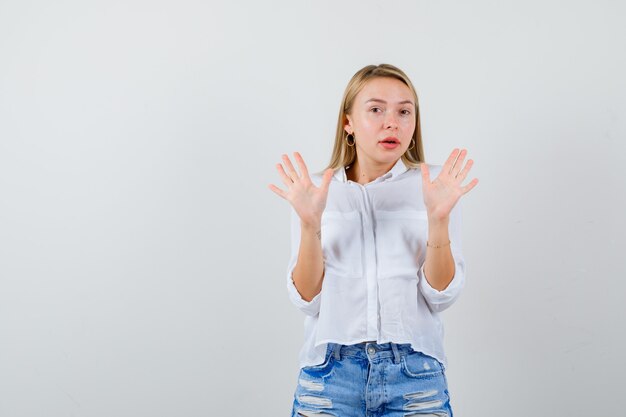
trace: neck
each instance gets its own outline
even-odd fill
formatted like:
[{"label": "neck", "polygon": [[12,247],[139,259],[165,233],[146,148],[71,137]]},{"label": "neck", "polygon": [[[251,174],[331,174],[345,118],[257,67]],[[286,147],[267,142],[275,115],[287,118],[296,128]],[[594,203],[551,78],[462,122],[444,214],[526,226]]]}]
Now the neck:
[{"label": "neck", "polygon": [[366,184],[371,182],[388,172],[393,167],[395,163],[387,164],[368,163],[366,162],[359,163],[359,161],[355,160],[346,171],[347,179],[360,184]]}]

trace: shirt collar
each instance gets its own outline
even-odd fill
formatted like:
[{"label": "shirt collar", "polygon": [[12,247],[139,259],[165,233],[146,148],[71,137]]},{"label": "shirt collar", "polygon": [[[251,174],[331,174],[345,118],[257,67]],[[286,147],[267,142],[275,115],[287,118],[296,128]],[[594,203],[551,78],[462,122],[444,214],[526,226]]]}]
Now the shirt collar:
[{"label": "shirt collar", "polygon": [[[399,158],[392,168],[386,173],[372,182],[377,182],[394,178],[407,171],[409,168],[404,162],[402,158]],[[345,171],[345,167],[340,167],[335,170],[334,176],[338,181],[343,182],[347,182],[347,176]]]}]

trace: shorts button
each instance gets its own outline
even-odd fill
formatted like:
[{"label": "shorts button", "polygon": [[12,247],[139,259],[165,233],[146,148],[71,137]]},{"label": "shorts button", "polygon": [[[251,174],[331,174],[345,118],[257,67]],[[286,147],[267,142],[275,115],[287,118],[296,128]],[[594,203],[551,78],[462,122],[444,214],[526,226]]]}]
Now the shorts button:
[{"label": "shorts button", "polygon": [[373,355],[375,352],[375,348],[373,346],[369,346],[367,350],[370,355]]}]

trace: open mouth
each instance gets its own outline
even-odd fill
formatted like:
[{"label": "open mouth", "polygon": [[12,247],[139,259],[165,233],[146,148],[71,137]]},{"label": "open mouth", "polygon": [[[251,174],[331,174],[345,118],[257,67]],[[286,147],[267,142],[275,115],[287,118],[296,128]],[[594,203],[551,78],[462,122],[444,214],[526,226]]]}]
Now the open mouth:
[{"label": "open mouth", "polygon": [[399,141],[391,139],[386,139],[384,140],[379,142],[379,143],[383,148],[388,149],[393,149],[399,146],[400,145]]},{"label": "open mouth", "polygon": [[399,140],[397,138],[393,137],[389,137],[379,142],[383,143],[394,144],[399,144]]}]

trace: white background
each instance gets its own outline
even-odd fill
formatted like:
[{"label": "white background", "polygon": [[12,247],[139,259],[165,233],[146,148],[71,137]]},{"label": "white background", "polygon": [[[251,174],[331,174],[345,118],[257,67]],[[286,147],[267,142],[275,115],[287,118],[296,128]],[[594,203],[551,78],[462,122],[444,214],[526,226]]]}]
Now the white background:
[{"label": "white background", "polygon": [[367,64],[391,63],[406,71],[418,90],[427,162],[441,164],[454,147],[465,147],[475,162],[470,177],[481,181],[464,199],[463,241],[468,283],[458,302],[443,314],[452,408],[459,417],[612,415],[622,395],[626,367],[624,238],[626,121],[626,7],[621,1],[283,1],[279,2],[149,1],[1,1],[0,8],[0,416],[288,416],[296,385],[303,316],[287,299],[285,274],[289,253],[289,205],[266,188],[270,182],[283,186],[275,169],[282,153],[302,152],[310,171],[321,170],[329,160],[341,96],[352,74]]}]

